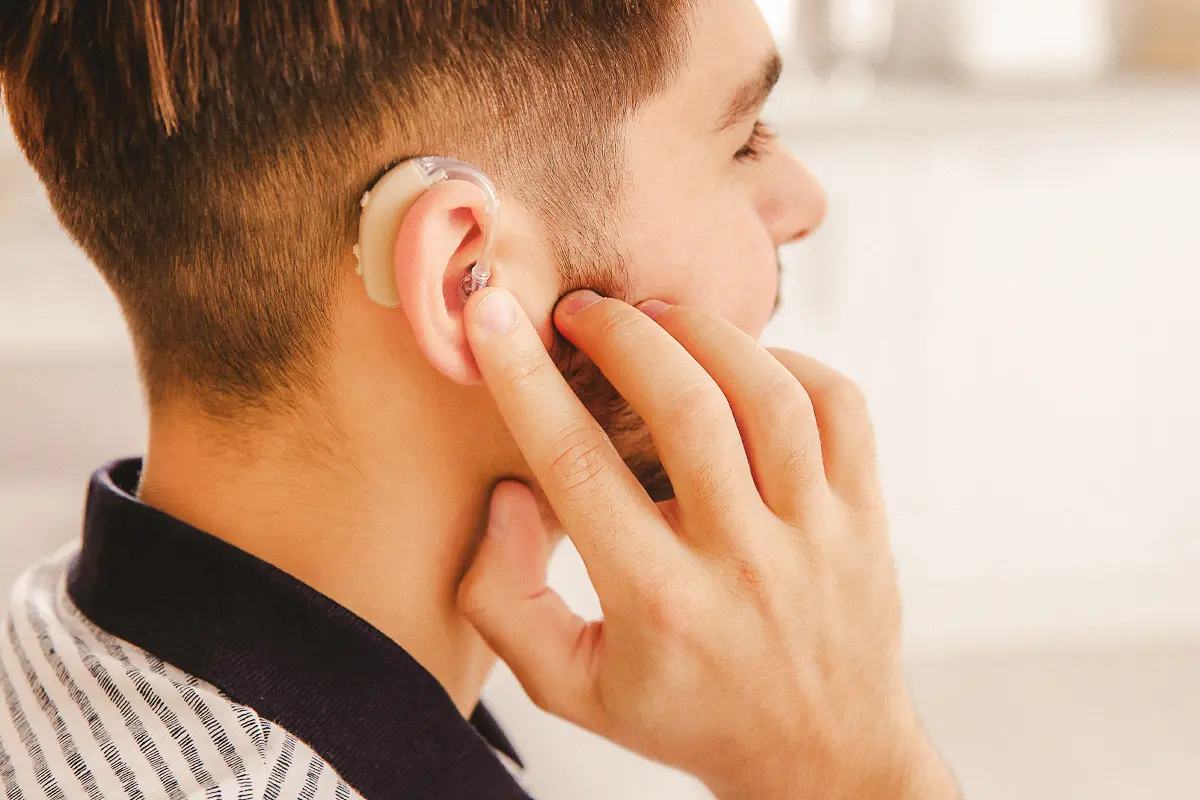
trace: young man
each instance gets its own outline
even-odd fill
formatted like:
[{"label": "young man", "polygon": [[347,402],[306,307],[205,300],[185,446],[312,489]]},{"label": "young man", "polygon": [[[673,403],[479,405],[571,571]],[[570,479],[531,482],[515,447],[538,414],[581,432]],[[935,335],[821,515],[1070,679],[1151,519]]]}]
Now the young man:
[{"label": "young man", "polygon": [[[59,216],[111,285],[131,328],[151,414],[147,457],[104,465],[92,477],[81,544],[30,570],[15,587],[0,646],[0,785],[14,797],[524,797],[498,753],[517,756],[477,699],[497,653],[507,660],[538,704],[638,751],[697,774],[721,797],[953,797],[953,783],[920,730],[899,674],[898,606],[866,415],[846,379],[798,355],[766,352],[754,342],[777,303],[776,248],[815,229],[825,212],[821,190],[756,119],[780,65],[753,0],[410,3],[263,0],[233,4],[63,0],[0,10],[0,64],[12,123]],[[420,155],[453,155],[493,177],[503,204],[492,286],[464,304],[456,289],[479,253],[484,198],[473,185],[453,180],[430,187],[401,220],[391,241],[400,308],[372,304],[354,270],[360,196],[391,163]],[[545,588],[545,560],[560,522],[584,555],[606,611],[603,623],[583,624]]]}]

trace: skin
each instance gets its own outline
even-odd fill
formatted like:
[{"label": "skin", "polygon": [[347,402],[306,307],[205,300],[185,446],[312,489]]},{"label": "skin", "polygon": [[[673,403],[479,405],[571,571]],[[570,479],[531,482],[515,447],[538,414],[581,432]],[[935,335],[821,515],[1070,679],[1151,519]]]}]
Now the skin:
[{"label": "skin", "polygon": [[[246,414],[235,431],[218,424],[185,397],[152,408],[140,499],[280,567],[355,612],[403,646],[442,683],[464,714],[472,709],[495,656],[455,604],[457,588],[483,531],[491,489],[501,477],[537,482],[481,380],[466,335],[466,323],[456,287],[476,257],[485,198],[469,183],[448,180],[427,190],[404,217],[395,244],[396,280],[405,303],[398,309],[381,308],[367,298],[348,253],[322,395],[285,414]],[[752,135],[757,108],[721,130],[731,99],[747,86],[761,82],[762,65],[775,52],[767,28],[752,0],[701,3],[692,27],[692,50],[673,85],[634,114],[622,131],[628,168],[622,205],[609,211],[631,282],[625,300],[657,298],[707,309],[757,337],[773,311],[777,290],[776,248],[819,226],[825,210],[824,195],[810,174],[780,145],[769,146],[757,162],[735,157]],[[561,296],[560,265],[555,261],[545,222],[504,191],[492,283],[516,295],[547,347],[553,343],[552,311]]]},{"label": "skin", "polygon": [[510,293],[495,288],[472,300],[472,343],[486,381],[545,492],[588,567],[603,608],[603,620],[586,623],[546,586],[546,539],[531,490],[519,483],[503,483],[493,495],[488,533],[460,590],[460,604],[539,706],[643,754],[693,773],[722,798],[957,798],[955,783],[918,725],[902,676],[899,599],[876,463],[873,431],[862,394],[847,378],[811,359],[789,351],[767,351],[730,323],[698,310],[650,300],[637,308],[587,292],[572,293],[557,309],[555,321],[563,334],[588,353],[649,424],[678,497],[655,505],[557,370]]},{"label": "skin", "polygon": [[[388,310],[370,302],[347,260],[322,393],[283,413],[246,414],[234,431],[215,422],[184,396],[150,409],[149,441],[139,494],[142,500],[276,565],[359,615],[402,646],[438,679],[463,714],[470,714],[496,657],[492,644],[513,656],[515,644],[480,620],[505,583],[477,566],[509,562],[475,558],[485,534],[489,518],[521,531],[530,572],[517,575],[518,587],[537,581],[561,518],[573,537],[580,509],[564,516],[542,460],[530,458],[528,430],[539,412],[535,404],[521,415],[497,390],[497,376],[519,383],[521,364],[478,363],[478,329],[455,290],[477,256],[485,200],[473,185],[452,180],[431,187],[411,208],[396,234],[394,268],[403,306]],[[776,249],[813,231],[824,217],[825,198],[810,174],[776,142],[755,159],[741,157],[765,95],[753,91],[775,50],[753,0],[700,3],[692,28],[691,52],[673,85],[636,112],[621,131],[627,169],[620,206],[609,210],[616,248],[628,267],[622,299],[635,302],[654,298],[703,310],[749,343],[758,337],[775,307],[778,284]],[[492,284],[519,304],[523,345],[548,360],[562,287],[545,222],[504,192]],[[715,743],[684,731],[672,746],[669,731],[647,730],[645,720],[615,717],[592,727],[651,756],[692,769],[728,795],[771,796],[707,769],[702,762],[724,763],[730,776],[751,764],[764,774],[811,749],[813,732],[783,736],[789,748],[736,753],[733,762],[710,758]],[[621,459],[663,459],[681,497],[660,513],[647,497],[625,499],[642,513],[687,521],[694,497],[707,491],[695,475],[679,484],[666,453],[702,450],[684,437],[652,450],[644,430],[612,437]],[[896,746],[877,744],[866,752],[889,775],[927,750],[889,673],[885,685],[863,694],[895,709],[879,737],[896,736]],[[775,720],[835,702],[818,688],[772,692]],[[740,473],[737,503],[759,503],[744,455],[727,439],[729,463],[709,476]],[[699,381],[696,362],[678,349],[647,373],[644,352],[640,379],[651,385],[680,369]],[[645,584],[663,565],[633,576],[615,566],[596,587],[612,603],[631,582]],[[488,591],[460,606],[460,590],[467,572]],[[587,336],[559,325],[560,335],[595,359]],[[544,400],[557,403],[576,396],[560,381]],[[856,627],[832,604],[830,630]],[[895,622],[887,613],[858,623],[890,630]],[[637,375],[620,375],[619,387],[632,399]],[[631,679],[644,670],[628,660],[614,669]],[[750,98],[743,114],[727,120],[730,102]],[[615,350],[596,362],[610,379]],[[632,531],[612,531],[611,540],[641,541]],[[595,560],[586,543],[600,537],[575,539],[586,558]],[[786,605],[772,611],[774,619],[805,606]],[[698,581],[712,588],[714,604],[729,592]],[[636,480],[627,479],[627,492],[643,491]],[[670,613],[665,599],[652,607]]]}]

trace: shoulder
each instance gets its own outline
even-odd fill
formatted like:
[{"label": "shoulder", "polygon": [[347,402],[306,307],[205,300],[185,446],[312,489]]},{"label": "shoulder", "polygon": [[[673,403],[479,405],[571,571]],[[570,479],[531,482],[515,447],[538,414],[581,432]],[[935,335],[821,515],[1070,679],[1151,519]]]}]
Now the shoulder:
[{"label": "shoulder", "polygon": [[16,787],[22,797],[153,798],[258,798],[262,797],[357,798],[357,794],[306,744],[246,706],[234,703],[216,688],[97,628],[73,606],[64,588],[64,577],[75,548],[67,548],[27,571],[14,586],[0,630],[0,786],[9,797]]}]

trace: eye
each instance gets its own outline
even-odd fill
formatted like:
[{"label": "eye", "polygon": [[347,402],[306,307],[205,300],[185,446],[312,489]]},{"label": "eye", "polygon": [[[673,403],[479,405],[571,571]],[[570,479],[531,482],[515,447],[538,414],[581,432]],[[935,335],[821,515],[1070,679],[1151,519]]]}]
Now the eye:
[{"label": "eye", "polygon": [[735,153],[734,158],[739,161],[754,161],[759,159],[765,150],[775,138],[775,133],[767,124],[759,120],[755,122],[753,130],[749,138],[740,150]]}]

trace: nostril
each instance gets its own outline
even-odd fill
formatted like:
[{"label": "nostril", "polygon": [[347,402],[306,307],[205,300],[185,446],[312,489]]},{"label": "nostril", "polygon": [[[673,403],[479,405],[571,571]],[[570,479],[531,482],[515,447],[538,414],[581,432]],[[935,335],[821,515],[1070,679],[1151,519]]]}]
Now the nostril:
[{"label": "nostril", "polygon": [[814,229],[805,227],[807,228],[801,228],[785,239],[785,243],[793,243],[804,239],[811,235]]}]

